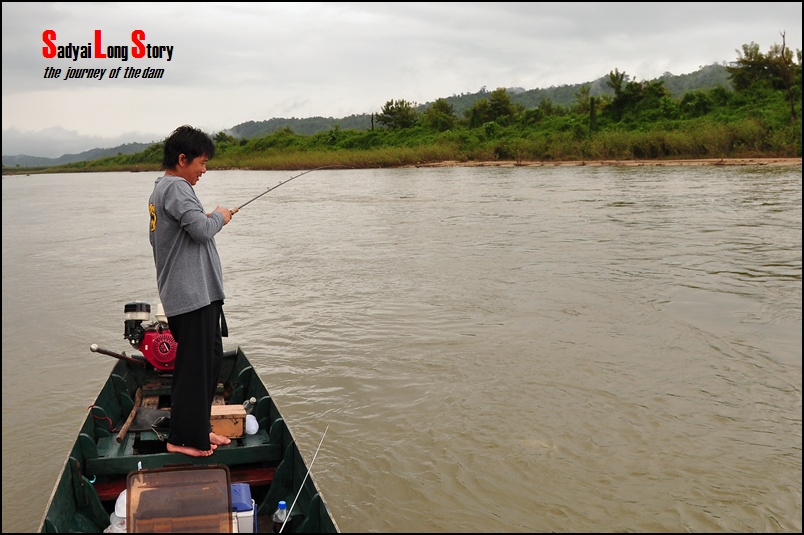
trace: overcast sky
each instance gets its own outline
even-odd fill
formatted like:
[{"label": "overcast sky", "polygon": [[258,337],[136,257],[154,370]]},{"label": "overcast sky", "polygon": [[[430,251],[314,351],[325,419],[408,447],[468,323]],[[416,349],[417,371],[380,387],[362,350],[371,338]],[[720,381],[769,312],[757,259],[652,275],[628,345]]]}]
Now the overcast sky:
[{"label": "overcast sky", "polygon": [[[637,80],[652,80],[668,72],[677,75],[694,72],[703,66],[735,61],[744,43],[757,43],[764,54],[786,34],[786,45],[793,50],[802,49],[802,2],[697,3],[551,3],[467,2],[388,3],[306,2],[284,3],[2,3],[2,155],[56,156],[131,142],[161,141],[178,125],[191,124],[213,134],[244,122],[275,118],[340,117],[379,111],[388,100],[403,99],[420,105],[440,98],[502,87],[532,89],[594,81],[616,69]],[[70,44],[91,49],[92,58],[46,58],[42,48],[65,51]],[[126,67],[164,69],[162,79],[123,79]],[[170,58],[133,58],[140,46],[173,47]],[[66,71],[76,69],[107,69],[102,80],[64,79]],[[128,60],[96,57],[97,48],[107,54],[109,46],[128,51]],[[62,70],[58,78],[45,78],[46,67]],[[123,67],[119,78],[109,78],[110,71]],[[45,30],[55,31],[55,38],[43,38]],[[131,37],[139,29],[145,38]]]}]

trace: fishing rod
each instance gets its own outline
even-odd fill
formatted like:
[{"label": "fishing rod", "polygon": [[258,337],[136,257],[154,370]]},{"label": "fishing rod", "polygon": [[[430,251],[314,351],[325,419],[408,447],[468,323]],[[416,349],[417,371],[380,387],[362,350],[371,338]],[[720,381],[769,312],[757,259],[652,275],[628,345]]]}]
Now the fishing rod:
[{"label": "fishing rod", "polygon": [[281,534],[287,522],[291,517],[291,512],[297,501],[304,487],[304,484],[309,475],[318,453],[323,442],[329,427],[329,424],[325,430],[322,436],[318,446],[314,454],[309,467],[301,484],[298,492],[295,497],[279,530]]},{"label": "fishing rod", "polygon": [[278,183],[276,186],[270,187],[265,191],[237,207],[232,209],[230,213],[235,214],[241,209],[247,205],[273,190],[297,178],[313,171],[324,169],[338,167],[342,167],[337,165],[332,165],[330,166],[324,166],[312,169],[305,171],[286,180]]}]

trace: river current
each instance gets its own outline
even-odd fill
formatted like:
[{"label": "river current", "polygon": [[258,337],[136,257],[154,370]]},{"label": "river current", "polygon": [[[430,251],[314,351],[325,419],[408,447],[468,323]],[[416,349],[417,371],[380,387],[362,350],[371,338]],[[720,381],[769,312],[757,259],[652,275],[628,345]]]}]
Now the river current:
[{"label": "river current", "polygon": [[[266,383],[309,463],[326,429],[312,472],[333,515],[344,532],[800,532],[802,528],[802,167],[754,167],[551,167],[324,170],[309,173],[245,206],[216,238],[224,269],[229,348],[241,346]],[[3,532],[36,531],[51,491],[87,409],[116,361],[88,350],[91,343],[117,351],[129,349],[123,337],[124,304],[134,301],[158,302],[148,231],[147,200],[157,173],[92,173],[3,177]],[[207,208],[239,205],[296,172],[209,171],[195,188]]]}]

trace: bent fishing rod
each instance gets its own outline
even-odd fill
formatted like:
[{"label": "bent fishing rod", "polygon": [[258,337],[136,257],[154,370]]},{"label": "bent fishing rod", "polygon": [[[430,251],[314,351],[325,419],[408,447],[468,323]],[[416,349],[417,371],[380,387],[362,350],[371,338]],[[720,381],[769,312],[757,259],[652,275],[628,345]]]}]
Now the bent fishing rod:
[{"label": "bent fishing rod", "polygon": [[243,204],[237,207],[232,209],[231,212],[233,215],[240,211],[244,207],[254,201],[273,190],[299,177],[311,172],[318,170],[339,167],[343,167],[338,165],[331,165],[329,166],[324,166],[312,169],[305,171],[286,180],[278,183],[276,186],[270,187],[265,191],[254,197]]}]

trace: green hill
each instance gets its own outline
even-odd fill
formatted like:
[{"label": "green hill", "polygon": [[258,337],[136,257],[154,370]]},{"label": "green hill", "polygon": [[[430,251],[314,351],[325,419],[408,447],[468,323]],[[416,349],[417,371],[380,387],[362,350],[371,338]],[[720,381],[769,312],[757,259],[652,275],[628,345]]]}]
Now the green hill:
[{"label": "green hill", "polygon": [[5,167],[29,167],[52,166],[83,161],[92,161],[111,156],[122,154],[134,154],[142,151],[152,145],[148,143],[129,143],[111,148],[96,148],[76,154],[66,154],[56,158],[41,157],[26,155],[2,156],[2,165]]}]

